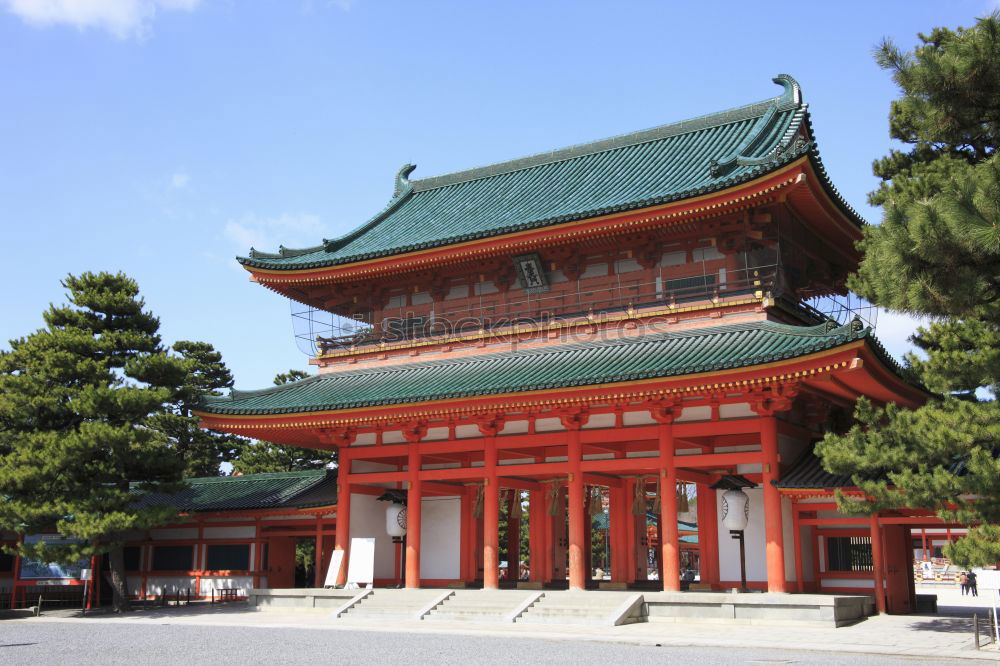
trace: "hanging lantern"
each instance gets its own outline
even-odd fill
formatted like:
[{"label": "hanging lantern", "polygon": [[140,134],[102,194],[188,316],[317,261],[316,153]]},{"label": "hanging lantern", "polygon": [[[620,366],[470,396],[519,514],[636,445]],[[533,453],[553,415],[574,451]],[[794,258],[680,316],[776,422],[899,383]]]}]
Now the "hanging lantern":
[{"label": "hanging lantern", "polygon": [[407,516],[406,507],[401,504],[390,504],[386,509],[386,530],[389,536],[394,537],[401,537],[406,534]]},{"label": "hanging lantern", "polygon": [[689,511],[690,509],[687,492],[687,484],[682,482],[677,484],[676,491],[678,512],[685,513]]},{"label": "hanging lantern", "polygon": [[722,518],[725,528],[731,531],[741,531],[745,529],[748,523],[749,511],[749,496],[741,490],[733,489],[725,492],[722,496]]}]

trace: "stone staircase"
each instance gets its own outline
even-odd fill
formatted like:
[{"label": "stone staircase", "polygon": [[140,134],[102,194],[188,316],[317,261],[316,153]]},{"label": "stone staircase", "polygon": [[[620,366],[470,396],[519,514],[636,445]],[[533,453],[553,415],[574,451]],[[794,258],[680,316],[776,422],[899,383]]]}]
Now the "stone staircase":
[{"label": "stone staircase", "polygon": [[443,596],[454,593],[454,591],[435,589],[376,589],[341,614],[339,618],[352,621],[368,621],[386,619],[397,619],[414,620],[419,619],[418,614]]},{"label": "stone staircase", "polygon": [[573,624],[591,624],[598,625],[621,624],[643,621],[641,603],[631,612],[622,613],[622,607],[638,596],[633,592],[595,592],[562,591],[549,592],[526,610],[516,621],[520,623]]},{"label": "stone staircase", "polygon": [[500,622],[514,622],[514,615],[526,607],[538,602],[543,593],[530,590],[458,590],[443,603],[437,606],[427,615],[422,618],[426,621]]}]

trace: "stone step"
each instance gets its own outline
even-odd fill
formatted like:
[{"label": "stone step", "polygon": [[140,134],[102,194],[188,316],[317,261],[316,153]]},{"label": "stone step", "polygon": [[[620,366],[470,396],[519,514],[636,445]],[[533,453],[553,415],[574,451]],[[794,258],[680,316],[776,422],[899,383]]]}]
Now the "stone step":
[{"label": "stone step", "polygon": [[571,607],[551,608],[543,606],[530,608],[524,616],[555,616],[559,615],[566,616],[572,616],[605,617],[611,612],[610,610],[579,607]]}]

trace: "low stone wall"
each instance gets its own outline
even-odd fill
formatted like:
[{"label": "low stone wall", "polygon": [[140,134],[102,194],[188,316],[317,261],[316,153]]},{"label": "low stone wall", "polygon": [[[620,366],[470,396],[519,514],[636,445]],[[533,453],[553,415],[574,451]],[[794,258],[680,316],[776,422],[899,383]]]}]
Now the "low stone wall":
[{"label": "low stone wall", "polygon": [[873,600],[866,596],[830,595],[689,592],[682,593],[648,592],[644,594],[646,620],[652,622],[666,622],[688,620],[714,620],[722,622],[737,622],[749,624],[790,623],[824,626],[842,626],[854,623],[873,613]]},{"label": "low stone wall", "polygon": [[248,594],[248,604],[253,608],[260,611],[273,610],[286,611],[330,612],[339,608],[356,596],[361,591],[357,590],[331,589],[251,589]]}]

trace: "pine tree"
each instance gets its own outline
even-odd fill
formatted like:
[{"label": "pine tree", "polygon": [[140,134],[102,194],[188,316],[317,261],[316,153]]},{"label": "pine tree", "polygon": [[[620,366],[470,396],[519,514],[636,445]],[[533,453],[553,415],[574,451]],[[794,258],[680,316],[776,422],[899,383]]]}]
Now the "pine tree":
[{"label": "pine tree", "polygon": [[0,529],[36,535],[53,530],[79,543],[56,547],[42,543],[17,545],[20,555],[43,561],[68,563],[109,552],[115,611],[129,609],[122,546],[132,533],[165,523],[175,516],[169,507],[144,507],[139,503],[146,493],[177,491],[183,465],[161,434],[146,424],[170,396],[162,386],[181,384],[185,370],[178,360],[167,355],[158,336],[159,320],[146,310],[136,282],[122,274],[86,273],[67,277],[63,283],[69,294],[69,305],[49,307],[43,314],[45,327],[28,336],[10,341],[10,350],[0,350],[0,498]]},{"label": "pine tree", "polygon": [[856,425],[845,434],[828,434],[816,449],[830,472],[852,475],[867,497],[864,502],[838,496],[838,503],[845,511],[860,512],[909,506],[933,509],[942,519],[975,526],[946,553],[963,567],[1000,561],[1000,407],[994,398],[1000,382],[1000,160],[995,151],[1000,143],[1000,13],[979,20],[971,30],[937,28],[910,54],[887,41],[876,51],[876,61],[892,73],[903,94],[890,109],[890,135],[911,147],[875,161],[873,170],[884,182],[869,198],[884,209],[882,224],[866,228],[861,247],[865,256],[849,287],[886,309],[932,318],[910,338],[923,355],[907,355],[907,372],[941,397],[916,410],[903,410],[891,405],[879,409],[863,398],[855,408]]},{"label": "pine tree", "polygon": [[201,429],[198,417],[192,413],[202,396],[220,395],[220,389],[233,387],[233,378],[220,353],[210,344],[201,342],[181,341],[173,345],[172,350],[178,355],[185,372],[180,385],[164,387],[171,391],[167,410],[150,417],[149,424],[167,437],[184,463],[184,473],[186,477],[216,476],[220,474],[220,464],[234,461],[244,439],[230,435]]},{"label": "pine tree", "polygon": [[[318,449],[301,448],[276,444],[258,440],[242,446],[238,458],[234,463],[234,473],[245,474],[322,469],[335,466],[337,457],[335,452]],[[293,369],[276,375],[274,381],[274,385],[282,385],[310,377],[308,373]]]}]

